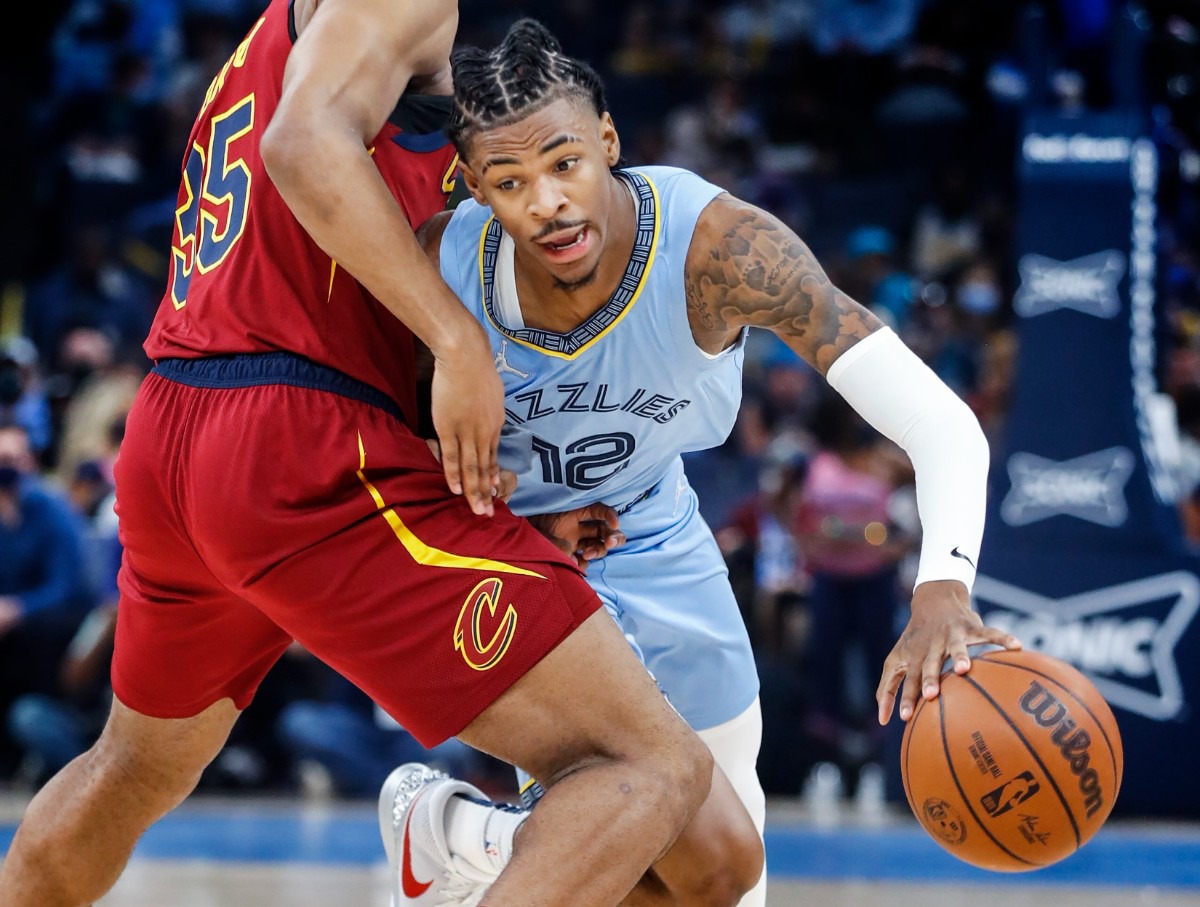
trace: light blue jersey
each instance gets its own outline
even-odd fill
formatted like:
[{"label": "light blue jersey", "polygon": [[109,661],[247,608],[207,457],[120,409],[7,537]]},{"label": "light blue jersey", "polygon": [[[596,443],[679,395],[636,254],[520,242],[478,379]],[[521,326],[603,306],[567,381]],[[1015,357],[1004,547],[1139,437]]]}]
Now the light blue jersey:
[{"label": "light blue jersey", "polygon": [[637,211],[637,235],[623,279],[608,303],[568,335],[525,327],[517,300],[513,244],[488,209],[468,199],[458,206],[442,236],[440,256],[442,276],[489,332],[495,365],[504,382],[507,410],[500,451],[501,464],[519,476],[510,507],[519,514],[562,512],[601,500],[618,509],[627,543],[589,566],[588,579],[669,698],[694,729],[705,730],[741,714],[757,696],[758,681],[749,641],[722,557],[684,474],[681,453],[719,446],[732,430],[741,400],[744,335],[734,347],[713,358],[697,348],[688,319],[684,285],[685,262],[698,216],[721,189],[686,171],[664,166],[616,171],[630,188]]}]

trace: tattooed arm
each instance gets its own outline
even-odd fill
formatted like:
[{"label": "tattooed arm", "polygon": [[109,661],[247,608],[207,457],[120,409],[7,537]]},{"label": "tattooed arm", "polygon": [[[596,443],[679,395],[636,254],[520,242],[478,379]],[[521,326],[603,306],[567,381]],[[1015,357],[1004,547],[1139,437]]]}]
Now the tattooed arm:
[{"label": "tattooed arm", "polygon": [[730,346],[745,325],[770,330],[823,375],[839,355],[883,325],[876,317],[833,285],[805,243],[773,215],[724,193],[707,205],[697,224],[688,253],[685,286],[690,323],[698,346],[710,354]]},{"label": "tattooed arm", "polygon": [[[885,662],[876,694],[880,724],[888,721],[899,695],[901,719],[910,719],[919,696],[931,699],[938,695],[942,666],[948,658],[959,675],[970,669],[969,645],[986,644],[1020,648],[1016,638],[984,625],[971,608],[969,595],[982,533],[988,457],[987,444],[973,414],[953,392],[867,310],[833,286],[807,246],[777,218],[724,193],[707,205],[697,225],[686,263],[685,290],[692,332],[700,348],[711,354],[728,347],[746,325],[771,330],[829,381],[870,424],[905,450],[914,465],[923,536],[922,549],[909,624]],[[844,354],[870,335],[871,340],[841,360]]]}]

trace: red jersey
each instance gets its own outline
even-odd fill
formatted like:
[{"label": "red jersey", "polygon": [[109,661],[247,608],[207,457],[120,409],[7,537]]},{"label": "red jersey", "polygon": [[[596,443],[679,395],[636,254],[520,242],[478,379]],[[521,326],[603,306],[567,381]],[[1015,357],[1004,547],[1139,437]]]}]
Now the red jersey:
[{"label": "red jersey", "polygon": [[[152,360],[280,351],[294,353],[344,373],[385,393],[400,405],[412,426],[415,412],[415,377],[412,333],[318,246],[294,217],[266,173],[259,151],[260,139],[279,102],[284,67],[295,37],[290,0],[273,0],[211,84],[185,151],[172,243],[172,265],[169,283],[143,348]],[[406,104],[403,100],[373,142],[373,161],[414,227],[445,207],[457,173],[457,155],[442,133],[409,132],[400,127]]]}]

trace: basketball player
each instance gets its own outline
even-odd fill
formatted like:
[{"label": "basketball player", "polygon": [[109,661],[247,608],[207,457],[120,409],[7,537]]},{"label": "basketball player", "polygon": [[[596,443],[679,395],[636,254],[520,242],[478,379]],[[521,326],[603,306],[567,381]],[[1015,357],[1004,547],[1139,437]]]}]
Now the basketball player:
[{"label": "basketball player", "polygon": [[[611,905],[623,898],[697,810],[712,781],[712,756],[661,695],[570,558],[490,496],[499,479],[495,451],[503,416],[500,378],[476,365],[490,355],[484,333],[431,267],[409,227],[445,207],[456,158],[440,129],[449,106],[449,56],[458,18],[452,0],[273,0],[211,85],[184,153],[169,286],[144,348],[157,364],[140,389],[117,466],[117,494],[124,551],[112,680],[116,700],[99,743],[64,769],[32,800],[0,873],[0,906],[91,905],[115,884],[143,830],[187,797],[266,673],[294,640],[352,680],[429,747],[451,735],[557,782],[523,830],[521,846],[490,890],[490,907],[540,904]],[[445,466],[408,427],[414,416],[413,332],[436,355],[431,404]],[[430,887],[432,875],[405,884]]]},{"label": "basketball player", "polygon": [[[553,35],[528,18],[517,23],[494,50],[464,49],[454,54],[455,110],[450,129],[472,199],[426,223],[418,234],[447,282],[486,328],[507,398],[500,461],[519,476],[510,504],[592,563],[586,576],[669,699],[706,742],[762,834],[766,803],[755,769],[761,735],[758,683],[751,647],[717,546],[699,511],[679,454],[722,444],[739,410],[744,342],[749,326],[770,330],[821,373],[874,427],[905,449],[915,466],[924,540],[909,625],[885,663],[878,691],[879,721],[888,722],[902,678],[900,716],[910,718],[919,693],[933,698],[947,656],[960,674],[969,667],[968,645],[989,643],[1015,648],[1014,638],[983,625],[968,602],[982,535],[988,448],[970,409],[879,320],[832,285],[803,242],[778,220],[687,171],[663,167],[620,168],[620,142],[595,71],[562,53]],[[380,795],[384,840],[413,813],[390,809],[393,788],[421,777],[433,792],[416,809],[448,804],[447,814],[422,821],[446,828],[449,853],[486,867],[489,847],[505,850],[518,820],[484,818],[479,791],[412,765],[395,771]],[[746,848],[722,823],[736,813],[707,803],[655,872],[661,885],[658,900],[643,892],[637,903],[712,903],[705,888],[725,865],[742,861]],[[765,874],[741,904],[765,905]],[[609,506],[609,513],[578,509],[598,500]],[[712,796],[719,798],[723,772],[717,772]]]}]

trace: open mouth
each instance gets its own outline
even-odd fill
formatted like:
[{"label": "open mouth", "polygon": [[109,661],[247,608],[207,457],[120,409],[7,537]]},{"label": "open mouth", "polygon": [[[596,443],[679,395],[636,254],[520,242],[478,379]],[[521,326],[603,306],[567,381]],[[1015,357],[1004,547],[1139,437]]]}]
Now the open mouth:
[{"label": "open mouth", "polygon": [[541,240],[539,244],[553,251],[562,251],[582,243],[586,237],[587,228],[585,224],[574,232],[560,232],[547,239]]},{"label": "open mouth", "polygon": [[587,249],[591,235],[589,227],[585,225],[570,231],[562,231],[538,242],[539,247],[550,257],[557,261],[572,260]]}]

